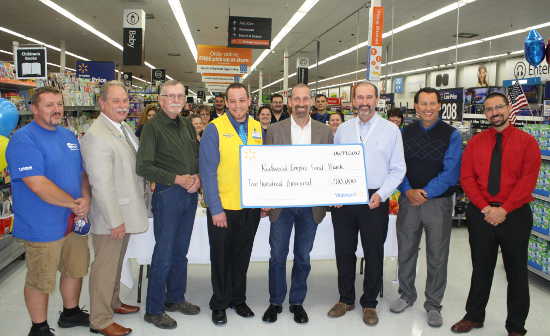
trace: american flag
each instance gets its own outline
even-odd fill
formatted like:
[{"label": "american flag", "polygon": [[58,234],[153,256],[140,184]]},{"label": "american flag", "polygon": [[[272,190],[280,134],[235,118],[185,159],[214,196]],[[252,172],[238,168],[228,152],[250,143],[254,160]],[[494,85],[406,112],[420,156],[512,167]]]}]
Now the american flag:
[{"label": "american flag", "polygon": [[512,86],[508,88],[507,93],[511,106],[511,112],[509,118],[512,125],[515,124],[516,118],[516,113],[522,109],[529,108],[529,104],[520,84],[516,81]]}]

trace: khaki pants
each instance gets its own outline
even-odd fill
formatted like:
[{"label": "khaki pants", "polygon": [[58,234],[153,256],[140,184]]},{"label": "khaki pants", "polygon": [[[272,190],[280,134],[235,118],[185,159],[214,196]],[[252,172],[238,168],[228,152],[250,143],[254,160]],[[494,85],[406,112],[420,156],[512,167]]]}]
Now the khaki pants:
[{"label": "khaki pants", "polygon": [[129,237],[127,233],[122,240],[115,240],[109,235],[100,235],[92,234],[92,241],[94,249],[95,257],[91,267],[90,276],[90,327],[94,329],[104,329],[113,323],[113,319],[114,309],[119,308],[122,304],[119,297],[121,271],[123,260],[127,248]]}]

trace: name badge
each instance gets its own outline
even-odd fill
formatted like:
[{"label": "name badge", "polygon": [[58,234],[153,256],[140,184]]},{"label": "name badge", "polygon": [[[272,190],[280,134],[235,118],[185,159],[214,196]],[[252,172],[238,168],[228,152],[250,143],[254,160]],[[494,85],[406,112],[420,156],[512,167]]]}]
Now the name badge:
[{"label": "name badge", "polygon": [[233,136],[231,133],[224,133],[223,136],[229,138]]},{"label": "name badge", "polygon": [[255,131],[254,131],[252,135],[253,138],[256,139],[261,139],[261,134],[259,132]]}]

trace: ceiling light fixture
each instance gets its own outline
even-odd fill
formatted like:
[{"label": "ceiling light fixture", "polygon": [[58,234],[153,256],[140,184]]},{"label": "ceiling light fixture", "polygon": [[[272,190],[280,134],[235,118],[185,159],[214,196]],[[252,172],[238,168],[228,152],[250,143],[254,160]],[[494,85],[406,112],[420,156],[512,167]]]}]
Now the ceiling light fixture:
[{"label": "ceiling light fixture", "polygon": [[240,82],[243,82],[247,78],[250,73],[254,71],[257,67],[271,52],[282,40],[307,14],[318,2],[320,0],[306,0],[283,27],[276,36],[272,39],[270,49],[264,50],[250,68],[248,72],[243,77]]},{"label": "ceiling light fixture", "polygon": [[168,2],[179,26],[182,33],[186,41],[196,63],[197,58],[197,54],[198,54],[196,45],[190,30],[185,14],[181,5],[180,0],[168,0]]}]

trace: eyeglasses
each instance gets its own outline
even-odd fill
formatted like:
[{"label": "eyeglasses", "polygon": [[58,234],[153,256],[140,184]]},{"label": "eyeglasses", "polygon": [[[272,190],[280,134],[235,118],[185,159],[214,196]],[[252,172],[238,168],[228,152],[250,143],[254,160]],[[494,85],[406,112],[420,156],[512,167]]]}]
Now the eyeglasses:
[{"label": "eyeglasses", "polygon": [[166,97],[170,99],[171,100],[181,100],[185,99],[185,95],[181,95],[169,94],[170,95],[164,94],[159,95],[162,97]]},{"label": "eyeglasses", "polygon": [[507,105],[505,104],[500,104],[498,105],[497,105],[493,107],[491,107],[485,108],[485,112],[491,113],[491,112],[504,109]]}]

